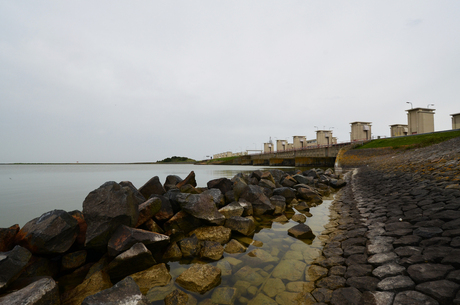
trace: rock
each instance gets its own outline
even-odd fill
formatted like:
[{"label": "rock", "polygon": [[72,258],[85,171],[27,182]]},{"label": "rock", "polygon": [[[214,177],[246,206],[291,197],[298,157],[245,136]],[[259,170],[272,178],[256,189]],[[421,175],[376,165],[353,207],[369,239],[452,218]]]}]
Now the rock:
[{"label": "rock", "polygon": [[117,228],[121,225],[133,226],[137,223],[138,217],[138,205],[130,188],[121,186],[117,183],[112,181],[103,184],[102,186],[88,194],[83,203],[83,212],[84,218],[87,224],[85,247],[99,251],[105,251],[108,241]]},{"label": "rock", "polygon": [[244,208],[242,216],[249,216],[253,215],[253,208],[251,203],[243,199],[240,199],[238,202],[240,206]]},{"label": "rock", "polygon": [[78,223],[68,212],[61,210],[54,210],[43,214],[39,217],[27,222],[17,234],[15,238],[15,243],[26,248],[35,254],[58,254],[66,252],[71,247],[75,241],[79,231]]},{"label": "rock", "polygon": [[276,188],[276,184],[271,181],[267,179],[261,179],[258,184],[261,187],[272,190]]},{"label": "rock", "polygon": [[430,281],[434,281],[444,279],[449,272],[455,269],[455,268],[449,265],[437,264],[432,264],[428,263],[426,264],[420,264],[412,265],[408,267],[407,271],[411,278],[417,283],[425,282]]},{"label": "rock", "polygon": [[280,262],[275,268],[272,274],[273,277],[283,279],[290,281],[297,281],[303,279],[306,266],[307,265],[303,262],[295,260],[285,259]]},{"label": "rock", "polygon": [[282,179],[280,184],[284,187],[289,187],[289,188],[294,186],[295,185],[299,183],[291,176],[289,175]]},{"label": "rock", "polygon": [[121,253],[127,250],[137,243],[142,243],[152,252],[156,252],[163,249],[168,244],[170,240],[169,236],[152,232],[149,231],[131,228],[123,225],[117,229],[108,242],[108,252],[110,256],[116,256]]},{"label": "rock", "polygon": [[375,291],[376,287],[380,280],[374,277],[370,276],[363,276],[359,277],[352,277],[348,278],[346,282],[347,286],[354,287],[358,289],[363,292],[366,291]]},{"label": "rock", "polygon": [[237,280],[249,282],[252,285],[257,287],[258,286],[264,282],[264,277],[262,277],[258,272],[257,274],[257,269],[251,267],[246,265],[238,270],[234,275],[234,281],[239,281]]},{"label": "rock", "polygon": [[226,245],[224,249],[225,252],[233,254],[234,253],[242,253],[246,252],[247,248],[236,240],[235,239],[231,239]]},{"label": "rock", "polygon": [[437,227],[419,227],[413,231],[413,235],[414,234],[421,237],[426,239],[438,236],[442,236],[441,235],[443,231],[441,228]]},{"label": "rock", "polygon": [[409,305],[413,304],[434,305],[440,305],[437,301],[430,297],[426,295],[416,291],[406,291],[402,292],[399,292],[394,299],[393,305]]},{"label": "rock", "polygon": [[304,185],[301,187],[297,188],[297,198],[303,199],[304,200],[308,202],[315,203],[322,203],[322,199],[321,195],[319,195],[317,191],[310,187],[305,185]]},{"label": "rock", "polygon": [[164,196],[158,195],[153,194],[149,199],[154,200],[154,202],[157,202],[157,198],[161,200],[161,206],[158,212],[157,212],[153,215],[153,219],[156,221],[161,223],[170,219],[174,216],[174,209],[172,204],[168,198]]},{"label": "rock", "polygon": [[220,304],[224,304],[233,305],[235,300],[237,296],[237,290],[236,288],[226,287],[219,287],[215,289],[214,290],[211,299],[213,303]]},{"label": "rock", "polygon": [[227,243],[230,239],[231,235],[231,229],[227,228],[223,226],[209,226],[205,227],[201,227],[196,229],[189,233],[191,235],[195,234],[198,239],[198,240],[203,241],[207,240],[208,241],[214,241],[218,242],[223,245]]},{"label": "rock", "polygon": [[195,292],[202,294],[206,292],[219,285],[221,280],[221,271],[219,268],[209,265],[201,265],[195,264],[181,274],[180,276],[176,278],[176,283],[185,289],[190,291]]},{"label": "rock", "polygon": [[160,181],[158,176],[154,176],[141,187],[139,188],[139,192],[142,194],[145,199],[144,200],[150,197],[150,196],[154,194],[159,195],[163,195],[167,192],[163,186]]},{"label": "rock", "polygon": [[186,185],[188,184],[192,186],[193,187],[197,187],[196,178],[195,180],[195,175],[194,171],[191,171],[187,177],[182,181],[176,184],[176,187],[180,189],[181,187]]},{"label": "rock", "polygon": [[216,265],[220,270],[221,268],[221,276],[223,277],[232,275],[232,266],[229,262],[224,260],[220,260]]},{"label": "rock", "polygon": [[273,219],[272,221],[275,222],[285,223],[289,222],[289,219],[284,215],[280,215],[282,216],[279,216]]},{"label": "rock", "polygon": [[231,217],[225,221],[225,227],[229,228],[233,231],[235,231],[247,236],[251,235],[254,233],[255,229],[255,225],[253,220],[249,218],[245,217],[241,217],[233,216]]},{"label": "rock", "polygon": [[7,286],[19,277],[21,273],[25,268],[29,261],[32,256],[29,250],[20,246],[15,246],[12,251],[4,252],[0,252],[0,291],[4,290]]},{"label": "rock", "polygon": [[343,277],[335,276],[330,276],[323,278],[316,283],[316,286],[320,288],[325,288],[333,290],[335,290],[339,288],[344,287],[346,283],[346,281]]},{"label": "rock", "polygon": [[390,263],[378,267],[373,270],[372,274],[380,279],[384,279],[384,278],[393,276],[402,275],[406,272],[406,268],[400,265],[394,263]]},{"label": "rock", "polygon": [[85,298],[98,292],[112,287],[112,284],[108,275],[103,271],[98,271],[91,276],[82,283],[73,289],[61,295],[61,305],[78,305],[82,303]]},{"label": "rock", "polygon": [[191,237],[185,238],[179,241],[178,244],[181,250],[183,258],[184,257],[191,257],[196,256],[200,253],[201,247],[201,243],[196,236],[197,235],[192,235]]},{"label": "rock", "polygon": [[311,281],[313,282],[318,280],[328,275],[328,269],[317,265],[312,265],[307,269],[306,276],[306,281]]},{"label": "rock", "polygon": [[289,229],[288,232],[289,235],[299,239],[313,239],[316,237],[315,236],[311,229],[308,225],[303,224],[299,224]]},{"label": "rock", "polygon": [[301,214],[294,214],[291,218],[291,220],[299,223],[305,223],[307,218],[305,215]]},{"label": "rock", "polygon": [[388,252],[386,253],[381,253],[375,254],[369,257],[368,259],[368,263],[375,265],[382,265],[393,262],[397,262],[399,258],[396,253],[392,252]]},{"label": "rock", "polygon": [[46,258],[42,257],[36,257],[32,256],[25,268],[19,277],[31,278],[29,277],[45,276],[56,277],[59,271],[60,267],[59,263],[54,260],[52,261]]},{"label": "rock", "polygon": [[397,275],[399,276],[392,277],[388,277],[384,279],[377,284],[377,287],[379,290],[396,292],[397,291],[410,290],[414,288],[415,284],[410,277],[401,275]]},{"label": "rock", "polygon": [[[390,305],[395,304],[397,303],[393,303],[394,296],[395,294],[391,292],[373,291],[365,291],[362,295],[362,296],[361,300],[359,304],[362,305]],[[402,303],[407,305],[412,304],[418,304],[416,303]],[[401,305],[403,304],[398,304]]]},{"label": "rock", "polygon": [[317,288],[312,291],[312,293],[313,297],[319,302],[323,302],[323,303],[327,302],[329,303],[332,297],[332,295],[333,291],[329,289],[323,288]]},{"label": "rock", "polygon": [[51,277],[38,277],[37,279],[25,287],[0,298],[0,305],[18,304],[39,305],[59,305],[60,303],[59,291],[58,287],[55,282]]},{"label": "rock", "polygon": [[247,254],[250,259],[248,261],[251,266],[256,266],[261,264],[265,264],[269,263],[276,262],[279,260],[277,257],[273,257],[271,254],[266,251],[262,249],[254,249]]},{"label": "rock", "polygon": [[216,207],[220,208],[225,206],[225,197],[223,193],[218,189],[214,188],[206,190],[200,194],[205,195],[206,195],[211,197],[216,206]]},{"label": "rock", "polygon": [[314,290],[315,288],[314,282],[304,282],[300,281],[298,282],[290,282],[286,284],[286,290],[292,292],[299,292],[297,293],[304,292],[310,292]]},{"label": "rock", "polygon": [[262,293],[258,293],[257,296],[250,301],[249,300],[248,305],[278,305],[278,302],[270,298]]},{"label": "rock", "polygon": [[224,250],[223,246],[218,242],[208,241],[204,241],[201,248],[200,253],[200,257],[212,260],[218,260],[222,257]]},{"label": "rock", "polygon": [[83,248],[85,243],[87,227],[86,220],[85,222],[83,213],[77,210],[75,210],[68,213],[71,215],[76,221],[77,219],[78,227],[79,227],[78,234],[76,238],[76,244],[77,244],[79,248]]},{"label": "rock", "polygon": [[271,214],[274,212],[275,208],[271,203],[269,199],[264,192],[264,190],[262,187],[255,185],[248,185],[244,190],[239,198],[249,201],[252,204],[254,215]]},{"label": "rock", "polygon": [[184,211],[196,218],[204,221],[210,224],[215,225],[223,225],[225,221],[225,217],[219,213],[213,200],[211,196],[206,194],[200,194],[197,201],[190,201],[183,207],[183,211]]},{"label": "rock", "polygon": [[83,282],[86,279],[90,277],[87,277],[88,272],[90,271],[93,264],[94,263],[88,263],[79,268],[78,268],[71,273],[70,274],[66,274],[62,276],[57,278],[57,283],[59,287],[60,292],[63,293],[69,291],[73,289]]},{"label": "rock", "polygon": [[197,300],[193,297],[180,290],[176,289],[165,297],[164,300],[165,305],[193,305],[197,303]]},{"label": "rock", "polygon": [[330,179],[330,183],[331,187],[335,188],[338,189],[336,188],[341,188],[345,186],[347,184],[345,180],[341,179]]},{"label": "rock", "polygon": [[275,297],[278,294],[286,290],[286,288],[282,280],[278,278],[269,278],[265,283],[262,290],[265,294],[271,298]]},{"label": "rock", "polygon": [[208,181],[207,184],[208,189],[210,189],[215,188],[220,190],[222,194],[224,194],[229,191],[232,190],[233,184],[229,179],[225,178],[218,178],[220,179],[216,179]]},{"label": "rock", "polygon": [[361,292],[357,289],[353,287],[348,287],[346,288],[339,288],[334,291],[332,295],[331,302],[332,305],[358,305],[362,296]]},{"label": "rock", "polygon": [[227,219],[232,216],[242,216],[244,209],[238,202],[233,202],[219,209],[219,213],[223,214],[225,217]]},{"label": "rock", "polygon": [[156,263],[150,251],[146,248],[144,244],[140,243],[137,243],[128,250],[122,253],[116,257],[109,263],[107,268],[107,272],[111,278],[115,281],[123,278],[128,275],[144,270],[152,266]]},{"label": "rock", "polygon": [[274,215],[278,215],[284,213],[286,206],[286,201],[284,197],[279,195],[275,195],[275,196],[270,197],[270,201],[273,206],[275,206],[275,209],[273,213]]},{"label": "rock", "polygon": [[177,188],[176,185],[183,180],[183,179],[176,175],[168,175],[165,180],[165,182],[163,186],[166,191],[169,191],[170,189]]},{"label": "rock", "polygon": [[292,200],[296,198],[295,189],[288,187],[280,187],[282,188],[277,188],[273,190],[273,196],[278,196],[276,195],[282,196],[284,197],[287,204],[290,204]]},{"label": "rock", "polygon": [[87,297],[83,300],[82,305],[115,305],[113,304],[122,305],[148,305],[148,302],[141,292],[138,286],[131,277],[127,277],[112,287],[101,291],[93,295]]},{"label": "rock", "polygon": [[146,295],[147,298],[149,302],[161,301],[163,300],[171,293],[175,290],[177,290],[177,288],[173,281],[170,281],[170,283],[164,286],[159,286],[151,288]]},{"label": "rock", "polygon": [[164,254],[163,255],[163,259],[166,260],[172,261],[181,259],[182,257],[182,253],[180,248],[175,241],[167,247]]},{"label": "rock", "polygon": [[16,235],[19,231],[19,226],[20,225],[16,224],[8,228],[0,228],[0,252],[6,252],[12,250],[14,246],[14,240]]},{"label": "rock", "polygon": [[418,291],[428,295],[437,300],[441,304],[449,304],[454,298],[456,293],[459,289],[460,285],[450,281],[446,280],[440,280],[438,281],[427,282],[417,285],[414,289]]},{"label": "rock", "polygon": [[137,228],[148,220],[152,218],[157,212],[159,212],[162,206],[162,202],[160,198],[156,197],[149,198],[149,199],[143,203],[139,205],[138,209],[139,211],[139,215],[137,224],[134,226]]},{"label": "rock", "polygon": [[168,284],[172,278],[164,263],[162,263],[153,266],[145,270],[135,273],[130,276],[136,283],[139,287],[141,292],[146,295],[152,288],[160,286],[164,286]]},{"label": "rock", "polygon": [[203,225],[203,222],[200,220],[183,211],[181,211],[176,214],[163,225],[166,234],[170,236],[182,235],[184,236]]},{"label": "rock", "polygon": [[348,267],[346,272],[345,274],[345,278],[358,277],[366,276],[371,275],[373,269],[371,265],[363,264],[355,264]]},{"label": "rock", "polygon": [[180,191],[181,193],[196,194],[200,194],[201,192],[201,191],[189,184],[187,184],[180,187]]},{"label": "rock", "polygon": [[66,254],[62,257],[61,266],[63,270],[68,270],[77,268],[81,266],[85,263],[87,255],[87,251],[85,250],[81,250],[79,251],[78,251]]},{"label": "rock", "polygon": [[152,219],[148,219],[147,221],[142,224],[139,228],[140,229],[149,231],[161,234],[164,234],[164,230]]}]

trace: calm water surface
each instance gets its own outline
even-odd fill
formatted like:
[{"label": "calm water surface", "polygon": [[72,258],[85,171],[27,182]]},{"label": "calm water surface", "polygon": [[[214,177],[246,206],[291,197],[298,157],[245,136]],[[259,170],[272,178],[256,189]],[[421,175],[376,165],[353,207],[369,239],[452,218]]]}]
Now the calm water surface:
[{"label": "calm water surface", "polygon": [[163,184],[167,175],[177,175],[184,179],[191,171],[195,172],[198,186],[205,187],[209,180],[224,177],[231,178],[239,172],[247,172],[263,168],[248,166],[233,166],[178,164],[101,164],[96,165],[78,164],[71,165],[0,165],[0,227],[8,227],[16,223],[22,226],[30,220],[54,209],[60,209],[68,211],[77,210],[82,210],[82,204],[87,194],[107,181],[130,181],[138,188],[154,176],[158,176]]}]

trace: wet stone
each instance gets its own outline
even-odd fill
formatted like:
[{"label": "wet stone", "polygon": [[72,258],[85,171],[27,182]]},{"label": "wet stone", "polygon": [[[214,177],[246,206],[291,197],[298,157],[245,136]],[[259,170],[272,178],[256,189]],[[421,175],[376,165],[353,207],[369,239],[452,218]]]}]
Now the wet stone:
[{"label": "wet stone", "polygon": [[392,262],[396,262],[398,259],[398,257],[396,253],[392,252],[387,252],[389,253],[380,253],[373,255],[368,258],[368,263],[376,265],[381,265]]},{"label": "wet stone", "polygon": [[327,276],[328,274],[328,269],[317,265],[312,265],[307,269],[306,274],[306,279],[307,281],[311,281],[313,282],[317,280]]},{"label": "wet stone", "polygon": [[406,268],[400,265],[394,263],[390,263],[378,267],[376,268],[372,271],[372,275],[373,275],[381,279],[388,277],[394,276],[401,275],[405,272]]},{"label": "wet stone", "polygon": [[367,247],[367,253],[368,255],[372,255],[381,253],[385,253],[393,251],[393,245],[390,243],[376,243],[374,244],[369,244]]},{"label": "wet stone", "polygon": [[365,264],[356,264],[348,267],[345,274],[345,278],[355,277],[359,277],[364,276],[371,275],[373,268],[371,265]]},{"label": "wet stone", "polygon": [[340,288],[345,286],[346,282],[346,281],[343,277],[335,276],[330,276],[319,280],[316,284],[316,286],[320,288],[325,288],[333,290]]},{"label": "wet stone", "polygon": [[460,270],[455,270],[451,272],[447,275],[446,279],[457,283],[460,283]]},{"label": "wet stone", "polygon": [[[367,291],[362,294],[362,298],[360,302],[360,305],[392,305],[393,303],[394,296],[395,294],[391,292],[373,291]],[[406,304],[404,305],[408,305],[410,304]]]},{"label": "wet stone", "polygon": [[323,255],[327,258],[334,256],[339,256],[343,254],[343,250],[340,248],[330,247],[332,248],[327,248],[323,249]]},{"label": "wet stone", "polygon": [[347,269],[347,267],[343,266],[334,266],[329,269],[329,274],[327,275],[334,275],[341,276],[345,276]]},{"label": "wet stone", "polygon": [[350,266],[356,264],[367,264],[368,256],[365,254],[354,254],[356,255],[351,255],[351,256],[347,258],[345,262],[347,266]]},{"label": "wet stone", "polygon": [[417,246],[422,239],[420,236],[414,235],[406,235],[408,236],[404,236],[394,241],[394,244],[393,242],[394,247],[405,246]]},{"label": "wet stone", "polygon": [[433,262],[439,262],[444,259],[447,258],[452,251],[453,249],[449,247],[441,246],[431,246],[433,247],[428,247],[424,249],[423,254],[423,256],[426,261]]},{"label": "wet stone", "polygon": [[380,290],[389,291],[397,291],[410,290],[414,288],[415,284],[410,277],[399,275],[397,276],[393,277],[388,277],[384,279],[377,284],[377,288]]},{"label": "wet stone", "polygon": [[447,304],[453,300],[460,286],[453,282],[446,280],[439,280],[441,281],[436,281],[423,283],[416,286],[415,289],[420,292],[424,293],[432,297],[442,304]]},{"label": "wet stone", "polygon": [[399,247],[394,250],[397,255],[401,257],[411,256],[416,255],[420,255],[422,252],[422,248],[420,247],[409,246],[405,246],[403,247]]},{"label": "wet stone", "polygon": [[426,263],[428,264],[420,264],[412,265],[408,267],[407,271],[411,278],[417,283],[439,280],[444,279],[447,274],[455,268],[450,265],[434,264]]},{"label": "wet stone", "polygon": [[300,261],[294,260],[282,260],[275,268],[272,274],[272,276],[276,278],[285,279],[289,281],[297,281],[302,279],[304,275],[305,267],[306,269],[306,264]]},{"label": "wet stone", "polygon": [[408,305],[412,304],[435,305],[440,305],[437,301],[430,297],[426,295],[416,291],[406,291],[402,292],[399,292],[395,297],[393,305]]},{"label": "wet stone", "polygon": [[340,288],[334,291],[330,303],[333,305],[355,305],[359,304],[362,294],[357,288],[352,287],[349,287],[345,288]]},{"label": "wet stone", "polygon": [[416,229],[415,229],[413,233],[413,234],[421,237],[426,239],[438,236],[442,236],[441,235],[443,231],[441,228],[437,227],[420,227]]},{"label": "wet stone", "polygon": [[268,296],[272,298],[278,294],[286,290],[286,288],[282,280],[278,278],[271,278],[266,281],[266,282],[262,289],[264,293]]},{"label": "wet stone", "polygon": [[319,302],[330,302],[330,301],[332,297],[333,290],[328,289],[324,288],[317,288],[311,293],[314,298]]},{"label": "wet stone", "polygon": [[379,279],[376,278],[371,276],[364,276],[360,277],[352,277],[348,278],[346,282],[347,286],[355,287],[361,291],[375,291],[376,289],[377,284],[379,283]]},{"label": "wet stone", "polygon": [[366,252],[366,247],[362,246],[353,246],[345,248],[344,253],[343,252],[344,257],[348,257],[355,254],[362,254]]},{"label": "wet stone", "polygon": [[214,303],[221,304],[229,305],[234,304],[234,302],[237,296],[237,290],[236,288],[226,287],[219,287],[215,289],[214,290],[211,299]]}]

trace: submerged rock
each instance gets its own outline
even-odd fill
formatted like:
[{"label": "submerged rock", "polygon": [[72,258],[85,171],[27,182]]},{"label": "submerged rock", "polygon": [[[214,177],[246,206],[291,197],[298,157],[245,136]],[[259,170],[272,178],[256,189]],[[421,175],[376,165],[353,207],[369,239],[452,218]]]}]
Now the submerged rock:
[{"label": "submerged rock", "polygon": [[288,234],[296,238],[301,239],[312,239],[316,237],[309,226],[302,223],[293,227],[288,230]]},{"label": "submerged rock", "polygon": [[87,297],[83,300],[82,305],[111,305],[115,304],[120,305],[148,305],[148,302],[141,292],[138,286],[131,277],[127,277],[112,287],[101,291],[93,295]]},{"label": "submerged rock", "polygon": [[149,290],[155,287],[164,286],[168,284],[172,278],[164,263],[155,265],[143,271],[130,275],[130,276],[136,283],[139,286],[140,290],[143,294],[147,294]]}]

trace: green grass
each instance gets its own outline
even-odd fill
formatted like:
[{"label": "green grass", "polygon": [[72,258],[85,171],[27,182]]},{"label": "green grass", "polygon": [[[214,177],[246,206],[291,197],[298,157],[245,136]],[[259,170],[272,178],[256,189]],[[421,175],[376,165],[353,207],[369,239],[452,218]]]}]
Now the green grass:
[{"label": "green grass", "polygon": [[162,159],[164,160],[158,161],[156,162],[158,163],[168,163],[189,162],[196,162],[195,160],[185,157],[173,156],[173,157]]},{"label": "green grass", "polygon": [[408,149],[413,148],[425,147],[445,141],[456,137],[460,137],[460,131],[456,131],[438,132],[436,133],[424,134],[409,136],[404,136],[395,138],[379,139],[373,140],[361,146],[357,147],[357,149],[372,148],[376,148],[391,147],[395,149],[404,148]]}]

